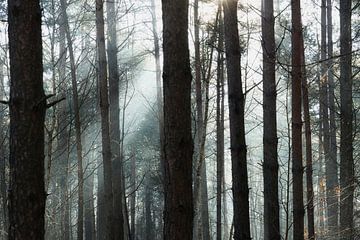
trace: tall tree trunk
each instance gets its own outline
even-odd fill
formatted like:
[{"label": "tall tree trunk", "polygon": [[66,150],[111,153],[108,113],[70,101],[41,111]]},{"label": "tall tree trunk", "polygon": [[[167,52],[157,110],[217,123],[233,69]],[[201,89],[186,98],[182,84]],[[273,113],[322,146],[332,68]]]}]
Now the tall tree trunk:
[{"label": "tall tree trunk", "polygon": [[264,134],[263,139],[263,152],[264,160],[263,164],[264,198],[264,240],[280,240],[279,200],[278,197],[278,172],[279,168],[278,161],[277,145],[278,145],[276,117],[277,112],[276,105],[276,100],[277,92],[276,88],[275,69],[276,51],[274,29],[274,4],[272,0],[265,1],[262,1],[262,32],[263,64],[263,111],[264,121],[263,130]]},{"label": "tall tree trunk", "polygon": [[[58,140],[57,150],[59,154],[60,169],[61,173],[60,181],[61,195],[61,222],[62,228],[61,227],[62,236],[61,234],[63,240],[70,240],[70,230],[69,215],[68,208],[69,210],[68,187],[68,153],[67,155],[68,147],[68,133],[66,113],[67,112],[66,105],[67,107],[66,101],[61,101],[58,106],[57,116],[58,122],[57,130],[58,136],[57,142]],[[66,31],[65,24],[64,15],[62,12],[59,18],[59,57],[60,55],[59,64],[59,95],[65,98],[66,86],[66,57],[67,55],[65,39],[66,41]]]},{"label": "tall tree trunk", "polygon": [[96,0],[96,29],[98,56],[98,63],[99,69],[98,73],[99,81],[100,104],[101,122],[102,144],[103,170],[104,180],[104,188],[106,224],[106,230],[105,235],[107,240],[114,240],[113,196],[112,165],[112,159],[110,135],[109,102],[108,86],[107,67],[106,52],[105,47],[104,24],[104,8],[103,0]]},{"label": "tall tree trunk", "polygon": [[217,182],[216,197],[216,240],[222,240],[222,202],[224,174],[224,94],[223,90],[224,80],[224,60],[223,56],[224,46],[224,36],[223,28],[224,28],[222,12],[222,6],[219,0],[219,9],[218,38],[217,76],[217,83],[216,87],[217,91],[216,104],[216,140],[217,138],[216,147],[216,170],[217,168],[216,176]]},{"label": "tall tree trunk", "polygon": [[97,235],[97,240],[105,240],[106,234],[105,236],[106,227],[104,223],[106,222],[105,200],[104,183],[104,170],[102,165],[103,163],[101,159],[102,158],[99,158],[98,165],[99,165],[97,173],[98,177],[98,182],[97,203],[97,217],[96,222],[97,220],[96,229]]},{"label": "tall tree trunk", "polygon": [[328,167],[329,179],[327,179],[327,189],[328,199],[327,199],[329,208],[328,210],[330,215],[329,222],[329,226],[332,228],[330,233],[335,239],[338,238],[338,210],[339,204],[338,199],[338,195],[337,191],[339,186],[338,174],[337,153],[336,132],[335,111],[335,95],[334,91],[335,87],[333,69],[333,58],[332,22],[332,0],[327,0],[327,30],[328,48],[327,55],[328,59],[327,63],[328,63],[327,69],[328,73],[328,97],[329,119],[329,142],[328,163]]},{"label": "tall tree trunk", "polygon": [[109,89],[110,111],[110,129],[111,145],[113,164],[113,182],[114,204],[114,227],[114,237],[119,240],[124,239],[124,225],[122,194],[123,190],[122,187],[122,162],[120,150],[120,118],[119,95],[119,78],[117,54],[118,53],[117,44],[116,6],[115,1],[106,1],[107,13],[107,18],[108,26],[107,30],[108,34],[107,43],[108,65],[109,71]]},{"label": "tall tree trunk", "polygon": [[301,13],[300,0],[292,0],[291,4],[292,16],[292,69],[291,73],[292,81],[292,162],[293,190],[293,240],[304,240],[304,214],[303,191],[303,176],[302,153],[302,120],[301,113],[302,95],[301,91],[302,75],[302,63],[301,46],[302,32]]},{"label": "tall tree trunk", "polygon": [[136,157],[134,152],[131,154],[133,154],[131,158],[131,169],[130,180],[131,188],[130,207],[131,226],[130,237],[131,235],[131,240],[135,240],[136,228],[136,223],[135,225],[136,218],[135,220],[136,208],[135,210],[136,202]]},{"label": "tall tree trunk", "polygon": [[191,75],[188,45],[188,0],[180,1],[162,0],[163,18],[163,41],[164,63],[163,67],[164,121],[164,147],[165,169],[164,189],[165,197],[164,224],[164,240],[192,240],[193,218],[192,170],[192,157],[193,149],[191,131]]},{"label": "tall tree trunk", "polygon": [[8,6],[10,73],[10,100],[9,104],[10,112],[10,160],[9,213],[9,231],[8,239],[17,239],[40,240],[44,239],[44,217],[46,196],[44,182],[44,126],[46,106],[46,98],[43,87],[42,43],[41,30],[41,10],[39,1],[35,0],[21,1],[12,1],[8,0]]},{"label": "tall tree trunk", "polygon": [[153,231],[154,227],[152,219],[151,211],[152,203],[152,192],[150,188],[150,176],[147,176],[147,182],[145,188],[145,240],[153,240],[154,238]]},{"label": "tall tree trunk", "polygon": [[355,178],[354,173],[353,144],[353,128],[352,124],[353,118],[352,83],[352,52],[351,23],[351,0],[342,0],[340,3],[340,66],[340,101],[341,105],[340,124],[340,186],[341,190],[340,201],[340,225],[341,239],[354,239],[354,221],[353,219]]},{"label": "tall tree trunk", "polygon": [[[89,157],[85,159],[86,169],[85,173],[84,190],[84,218],[85,236],[85,240],[96,240],[95,231],[95,224],[94,203],[94,178],[93,171],[94,167],[93,167]],[[83,133],[83,142],[86,147],[86,144],[87,146],[85,137]]]},{"label": "tall tree trunk", "polygon": [[64,19],[65,29],[68,46],[70,61],[71,75],[73,104],[75,120],[75,128],[76,148],[78,168],[78,200],[77,239],[82,240],[83,238],[83,231],[84,225],[83,221],[84,213],[84,205],[83,201],[84,197],[83,188],[83,165],[82,167],[83,161],[82,151],[81,130],[81,125],[79,104],[79,100],[77,86],[76,70],[72,39],[71,39],[69,23],[68,18],[66,11],[67,5],[66,0],[61,0],[61,9]]},{"label": "tall tree trunk", "polygon": [[201,183],[204,176],[202,175],[204,162],[204,159],[201,155],[202,138],[204,129],[203,106],[203,102],[201,76],[200,41],[199,33],[200,29],[199,6],[199,0],[194,0],[194,42],[195,56],[194,54],[195,62],[195,82],[196,104],[196,131],[194,149],[195,172],[194,191],[194,223],[193,238],[201,240],[203,239],[203,225],[201,213],[203,207],[201,203],[202,195],[202,187],[203,187]]},{"label": "tall tree trunk", "polygon": [[[6,176],[7,160],[5,156],[6,156],[6,145],[4,139],[6,135],[5,136],[6,127],[4,123],[5,123],[5,112],[6,106],[0,106],[0,129],[1,133],[3,136],[1,140],[2,141],[0,147],[0,186],[1,204],[1,208],[0,213],[1,211],[2,226],[1,231],[5,232],[4,233],[8,231],[8,222],[7,199],[7,181]],[[3,61],[1,58],[0,63],[0,99],[4,99],[5,95],[4,80],[4,74]]]},{"label": "tall tree trunk", "polygon": [[230,128],[232,171],[232,175],[233,185],[232,189],[233,193],[234,217],[234,240],[251,240],[250,231],[249,208],[249,193],[247,167],[247,148],[245,138],[245,129],[244,116],[245,98],[242,87],[241,76],[241,57],[239,40],[238,27],[237,10],[238,0],[229,0],[223,4],[224,11],[225,41],[225,47],[228,82],[228,94],[230,122]]},{"label": "tall tree trunk", "polygon": [[313,179],[313,171],[312,150],[310,117],[309,102],[308,86],[307,79],[305,64],[304,41],[301,37],[301,44],[302,66],[303,75],[302,78],[302,91],[303,107],[305,127],[305,134],[306,156],[306,182],[307,192],[306,190],[307,198],[307,203],[306,205],[307,211],[308,239],[315,240],[314,212],[314,202]]}]

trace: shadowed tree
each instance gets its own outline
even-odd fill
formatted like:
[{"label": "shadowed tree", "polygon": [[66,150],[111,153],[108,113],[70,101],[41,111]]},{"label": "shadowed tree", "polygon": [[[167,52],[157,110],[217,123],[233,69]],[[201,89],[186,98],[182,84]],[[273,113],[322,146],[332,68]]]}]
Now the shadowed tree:
[{"label": "shadowed tree", "polygon": [[165,199],[164,222],[164,240],[192,240],[193,218],[192,169],[192,157],[193,149],[191,131],[191,75],[188,44],[188,0],[178,1],[162,0],[163,24],[163,48],[164,56],[163,73],[164,117],[164,152],[165,166],[164,189]]},{"label": "shadowed tree", "polygon": [[245,105],[245,96],[243,92],[241,78],[241,55],[238,28],[237,8],[238,2],[237,0],[229,0],[223,2],[224,14],[224,26],[225,48],[228,84],[228,97],[229,105],[230,127],[230,143],[232,167],[232,175],[233,185],[232,189],[233,193],[234,217],[234,240],[250,240],[249,200],[248,174],[247,171],[247,148],[245,138],[244,109]]},{"label": "shadowed tree", "polygon": [[10,156],[9,160],[10,166],[9,205],[9,231],[8,239],[19,239],[40,240],[44,239],[44,222],[45,204],[46,196],[44,182],[44,125],[46,106],[46,98],[43,87],[42,43],[41,30],[41,10],[39,0],[17,1],[8,0],[8,6],[10,73],[11,82],[10,85],[10,100],[9,104],[10,112]]},{"label": "shadowed tree", "polygon": [[275,73],[276,48],[275,43],[274,27],[273,2],[272,0],[262,0],[262,37],[263,59],[263,114],[264,118],[263,133],[263,152],[264,160],[263,164],[264,184],[264,239],[269,240],[280,240],[279,202],[278,193],[278,171],[279,167],[278,163],[277,144],[278,140],[277,135],[276,115],[277,111],[276,106],[276,94],[277,96]]}]

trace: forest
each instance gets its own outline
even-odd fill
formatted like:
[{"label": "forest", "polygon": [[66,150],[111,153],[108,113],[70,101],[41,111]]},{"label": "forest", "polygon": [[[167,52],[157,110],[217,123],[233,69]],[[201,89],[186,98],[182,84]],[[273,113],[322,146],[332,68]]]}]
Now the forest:
[{"label": "forest", "polygon": [[0,240],[274,240],[360,240],[360,67],[360,0],[80,0],[0,0]]}]

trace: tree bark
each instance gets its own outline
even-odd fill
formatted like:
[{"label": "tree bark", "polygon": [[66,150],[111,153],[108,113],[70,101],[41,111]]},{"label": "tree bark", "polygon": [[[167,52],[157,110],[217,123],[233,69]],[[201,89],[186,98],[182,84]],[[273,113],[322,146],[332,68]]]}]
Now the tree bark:
[{"label": "tree bark", "polygon": [[342,0],[340,3],[340,81],[340,131],[340,185],[341,190],[340,199],[340,225],[341,239],[354,239],[354,223],[353,216],[354,202],[353,204],[354,196],[355,181],[354,174],[353,143],[353,128],[352,124],[353,118],[352,82],[352,56],[351,19],[351,0]]},{"label": "tree bark", "polygon": [[201,207],[202,209],[201,200],[201,190],[202,188],[201,183],[201,179],[205,176],[202,176],[202,170],[204,162],[201,153],[202,138],[204,126],[203,116],[202,85],[201,72],[200,47],[199,30],[200,32],[199,4],[199,0],[194,0],[194,45],[195,53],[194,57],[195,61],[195,82],[196,104],[196,128],[194,150],[195,171],[194,192],[194,222],[193,239],[203,240],[202,230],[203,226],[202,227]]},{"label": "tree bark", "polygon": [[307,215],[308,235],[307,239],[311,240],[315,240],[314,212],[314,202],[313,179],[313,167],[312,169],[313,164],[312,157],[311,126],[310,117],[309,102],[308,85],[305,64],[304,41],[301,37],[301,44],[302,66],[303,75],[302,78],[302,91],[303,107],[305,127],[305,134],[306,156],[306,182],[307,192],[306,190],[307,198],[307,202],[306,206],[307,210]]},{"label": "tree bark", "polygon": [[[5,136],[5,131],[7,127],[4,123],[5,123],[5,112],[6,106],[0,106],[0,129],[1,133],[3,136],[2,142],[0,146],[0,183],[1,205],[1,211],[2,227],[1,229],[4,233],[8,231],[8,220],[7,199],[8,199],[7,194],[7,177],[6,170],[7,166],[6,149],[6,145],[4,140]],[[4,80],[4,75],[3,60],[0,60],[0,99],[4,99],[5,95]]]},{"label": "tree bark", "polygon": [[102,143],[103,170],[104,180],[104,192],[106,223],[106,233],[105,231],[106,240],[113,240],[114,238],[113,194],[112,165],[112,156],[111,149],[110,130],[109,107],[108,80],[107,73],[107,65],[105,45],[104,26],[104,8],[103,0],[96,0],[96,27],[98,63],[99,68],[98,71],[100,102],[101,127]]},{"label": "tree bark", "polygon": [[123,191],[122,186],[122,162],[120,150],[120,143],[121,139],[120,130],[120,118],[119,95],[119,76],[117,55],[118,51],[117,46],[117,32],[116,5],[114,1],[106,1],[107,13],[107,30],[108,34],[107,43],[108,67],[109,71],[109,89],[110,111],[110,130],[111,144],[113,168],[113,181],[114,203],[114,227],[114,237],[119,240],[124,239],[124,225],[122,194]]},{"label": "tree bark", "polygon": [[328,211],[329,215],[328,220],[329,218],[330,235],[334,237],[335,239],[338,238],[338,214],[339,216],[338,209],[339,205],[338,194],[337,192],[339,188],[338,172],[337,153],[336,133],[335,110],[335,87],[333,69],[333,59],[332,20],[332,0],[327,0],[327,37],[328,41],[327,50],[328,48],[327,54],[328,62],[327,60],[328,83],[328,97],[329,119],[329,140],[328,165],[328,169],[329,177],[327,180],[327,191],[328,197],[327,201],[329,206]]},{"label": "tree bark", "polygon": [[[69,216],[68,181],[68,149],[68,135],[67,120],[66,116],[67,108],[66,110],[67,102],[62,100],[58,105],[57,111],[58,127],[57,131],[58,135],[58,143],[57,148],[61,175],[60,179],[61,199],[61,238],[64,240],[70,240],[69,220]],[[65,24],[64,13],[61,11],[59,19],[59,71],[59,95],[65,98],[66,86],[66,57],[67,55],[65,39],[66,41],[66,29]]]},{"label": "tree bark", "polygon": [[292,81],[292,160],[293,190],[293,240],[304,240],[304,214],[303,191],[303,176],[302,153],[302,125],[301,108],[302,100],[301,102],[302,95],[301,91],[302,75],[302,65],[301,46],[302,32],[301,13],[300,0],[292,0],[291,4],[292,16],[292,69],[291,73]]},{"label": "tree bark", "polygon": [[165,192],[164,229],[164,240],[192,240],[193,218],[192,170],[192,159],[193,149],[191,131],[191,75],[188,44],[188,0],[180,1],[162,0],[163,18],[163,45],[164,59],[163,72],[164,116],[164,141],[165,175],[164,184]]},{"label": "tree bark", "polygon": [[225,47],[228,83],[228,99],[229,103],[231,152],[232,168],[232,175],[233,185],[232,189],[233,193],[234,217],[234,240],[251,240],[250,230],[249,209],[249,193],[247,167],[247,148],[245,138],[245,129],[244,116],[245,98],[242,87],[241,76],[241,59],[238,29],[237,8],[238,0],[228,0],[223,6],[224,10],[225,42]]},{"label": "tree bark", "polygon": [[136,231],[136,223],[135,225],[136,217],[136,208],[135,210],[136,202],[136,157],[134,152],[131,154],[133,154],[131,158],[131,173],[130,178],[131,188],[130,207],[131,226],[130,237],[131,235],[131,240],[135,240],[137,238],[135,237]]},{"label": "tree bark", "polygon": [[10,156],[9,160],[10,164],[9,209],[9,232],[8,239],[17,239],[40,240],[44,239],[44,217],[46,196],[44,182],[44,126],[46,106],[46,98],[43,87],[42,43],[41,30],[41,10],[39,1],[35,0],[30,0],[26,1],[8,1],[8,7],[10,71],[10,77],[11,81],[10,90]]},{"label": "tree bark", "polygon": [[275,71],[276,51],[274,29],[274,4],[272,0],[265,1],[262,1],[262,37],[263,59],[263,115],[264,119],[263,132],[263,152],[264,160],[263,164],[264,196],[264,240],[280,240],[279,200],[278,195],[278,172],[279,168],[278,161],[277,145],[278,145],[276,117],[277,112],[276,105],[276,99],[277,93],[276,86]]},{"label": "tree bark", "polygon": [[216,198],[216,240],[222,240],[222,196],[223,192],[224,166],[224,94],[223,90],[224,80],[224,59],[223,55],[224,49],[224,36],[223,28],[224,28],[221,2],[219,0],[219,7],[218,40],[218,44],[217,73],[217,83],[216,88],[217,92],[216,99],[216,140],[217,138],[216,147],[216,159],[217,157],[216,166],[217,171],[216,176],[217,181]]}]

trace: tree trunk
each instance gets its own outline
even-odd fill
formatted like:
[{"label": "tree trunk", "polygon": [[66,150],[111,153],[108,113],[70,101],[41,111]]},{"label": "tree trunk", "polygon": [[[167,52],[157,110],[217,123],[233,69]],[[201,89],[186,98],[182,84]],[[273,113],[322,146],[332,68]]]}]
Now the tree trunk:
[{"label": "tree trunk", "polygon": [[[68,135],[67,120],[66,116],[67,108],[66,110],[67,102],[65,101],[61,101],[58,106],[57,112],[58,126],[57,132],[58,134],[58,143],[57,147],[61,175],[60,179],[61,197],[61,228],[62,236],[61,234],[63,240],[70,240],[70,230],[69,215],[68,208],[69,210],[68,187],[68,153]],[[59,64],[59,89],[58,91],[60,96],[65,97],[66,87],[66,58],[67,54],[65,41],[66,39],[66,31],[65,24],[64,15],[62,12],[59,18],[59,57],[60,55]]]},{"label": "tree trunk", "polygon": [[135,217],[136,211],[135,213],[136,199],[136,157],[134,152],[131,154],[133,154],[131,158],[131,173],[130,178],[131,190],[130,203],[130,207],[131,227],[131,233],[130,231],[131,240],[135,240],[136,228],[135,229],[136,226],[135,221],[136,221]]},{"label": "tree trunk", "polygon": [[262,30],[263,66],[263,115],[264,119],[263,132],[263,152],[264,160],[263,164],[264,196],[264,240],[280,240],[279,200],[278,197],[278,172],[279,168],[278,161],[277,145],[278,145],[276,117],[277,112],[276,105],[276,100],[277,92],[276,88],[275,69],[276,51],[274,29],[274,5],[272,0],[265,1],[262,1]]},{"label": "tree trunk", "polygon": [[341,105],[340,122],[340,184],[341,191],[340,200],[340,225],[341,239],[354,239],[354,222],[353,218],[355,178],[354,177],[353,141],[353,128],[352,124],[353,118],[352,83],[352,52],[351,23],[351,0],[342,0],[340,3],[340,66],[340,101]]},{"label": "tree trunk", "polygon": [[[1,231],[5,232],[4,233],[8,231],[8,222],[7,199],[7,182],[6,171],[7,165],[6,152],[6,145],[4,140],[6,127],[4,123],[5,123],[5,112],[6,106],[0,106],[0,129],[1,133],[3,136],[1,140],[2,141],[0,147],[0,184],[1,206],[1,212],[2,226]],[[4,99],[5,95],[4,80],[4,75],[3,60],[0,60],[0,99]]]},{"label": "tree trunk", "polygon": [[163,68],[164,120],[164,148],[165,170],[164,188],[165,198],[164,223],[164,240],[192,240],[193,218],[192,170],[192,157],[193,149],[191,131],[191,75],[188,44],[188,0],[180,1],[162,0],[163,18],[163,41],[164,63]]},{"label": "tree trunk", "polygon": [[109,89],[110,111],[110,128],[111,146],[113,167],[113,171],[114,215],[114,237],[119,240],[124,239],[124,224],[122,196],[123,189],[122,188],[122,162],[120,150],[120,119],[119,96],[119,77],[117,55],[118,51],[117,46],[117,33],[116,5],[114,1],[106,1],[107,13],[107,18],[108,26],[107,30],[108,34],[107,43],[107,47],[109,75]]},{"label": "tree trunk", "polygon": [[152,192],[150,188],[150,176],[147,176],[147,182],[145,188],[145,240],[153,240],[154,238],[153,231],[154,227],[152,219],[151,211],[152,203]]},{"label": "tree trunk", "polygon": [[241,58],[238,29],[237,8],[238,0],[228,0],[223,6],[224,10],[225,42],[225,46],[228,81],[228,99],[229,103],[231,152],[232,167],[233,193],[234,217],[234,240],[251,240],[250,231],[249,208],[249,193],[247,167],[247,148],[245,138],[245,129],[244,116],[245,98],[242,87],[241,76]]},{"label": "tree trunk", "polygon": [[301,44],[302,66],[303,75],[302,78],[302,91],[303,107],[305,127],[305,134],[306,156],[306,171],[307,203],[306,205],[307,211],[308,239],[311,240],[315,240],[314,212],[314,202],[313,179],[313,167],[312,169],[313,164],[312,157],[311,126],[310,117],[309,102],[308,85],[305,64],[304,41],[301,37]]},{"label": "tree trunk", "polygon": [[79,104],[79,100],[77,86],[76,71],[75,60],[74,56],[72,39],[71,39],[69,23],[66,11],[67,5],[66,0],[61,0],[61,9],[64,19],[65,29],[68,46],[70,61],[71,74],[73,102],[74,113],[75,119],[75,128],[76,148],[78,168],[78,206],[77,239],[79,240],[83,240],[83,231],[84,225],[83,221],[84,213],[84,205],[83,201],[84,197],[83,188],[83,165],[82,167],[83,161],[82,151],[81,130],[81,125]]},{"label": "tree trunk", "polygon": [[327,188],[328,200],[327,198],[329,209],[328,208],[329,216],[329,221],[330,233],[336,240],[338,237],[338,209],[339,205],[338,194],[337,192],[339,187],[338,172],[337,156],[336,129],[335,115],[336,111],[335,106],[335,87],[333,69],[333,58],[332,23],[332,0],[327,0],[327,16],[328,50],[327,54],[328,60],[327,64],[328,78],[328,97],[329,119],[329,143],[328,162],[328,166],[329,179],[327,179]]},{"label": "tree trunk", "polygon": [[46,98],[43,87],[42,43],[41,32],[41,10],[39,1],[35,0],[30,0],[26,1],[8,1],[9,44],[10,66],[10,77],[11,81],[10,90],[10,160],[9,213],[9,234],[8,239],[17,239],[40,240],[44,239],[44,217],[46,196],[44,182],[44,126],[46,106]]},{"label": "tree trunk", "polygon": [[216,103],[216,140],[217,138],[216,147],[216,170],[217,168],[216,176],[217,182],[216,197],[216,240],[222,240],[222,195],[224,190],[222,184],[223,186],[224,172],[224,94],[223,90],[224,80],[224,60],[223,56],[224,46],[224,36],[223,28],[224,28],[222,12],[222,6],[220,1],[219,3],[219,7],[218,40],[218,44],[217,73],[217,83],[216,88],[217,92]]},{"label": "tree trunk", "polygon": [[[85,160],[86,168],[85,174],[84,189],[84,218],[85,236],[85,240],[96,240],[95,231],[95,223],[94,202],[94,179],[93,170],[94,168],[88,156]],[[83,142],[86,147],[86,144],[87,146],[85,137],[83,133]]]},{"label": "tree trunk", "polygon": [[106,230],[105,235],[107,240],[114,240],[114,227],[113,204],[112,159],[110,135],[109,102],[108,86],[107,67],[106,52],[105,47],[104,24],[104,8],[103,0],[96,0],[96,30],[99,67],[98,73],[99,81],[100,106],[101,120],[102,146],[103,167],[104,181],[104,188],[106,224]]},{"label": "tree trunk", "polygon": [[301,15],[300,0],[292,0],[291,4],[292,16],[292,70],[291,74],[292,80],[292,160],[293,190],[293,240],[304,240],[304,214],[303,191],[303,176],[302,153],[302,124],[301,109],[302,100],[301,102],[302,95],[301,91],[302,75],[302,63],[301,48],[302,30]]},{"label": "tree trunk", "polygon": [[203,240],[202,231],[202,227],[201,207],[202,209],[201,200],[201,179],[205,176],[202,176],[203,160],[201,153],[202,138],[204,126],[203,115],[203,110],[201,74],[200,46],[199,32],[200,28],[199,10],[199,0],[194,0],[194,42],[195,56],[194,54],[195,62],[195,82],[196,104],[196,129],[194,149],[195,172],[194,191],[194,222],[193,239]]}]

